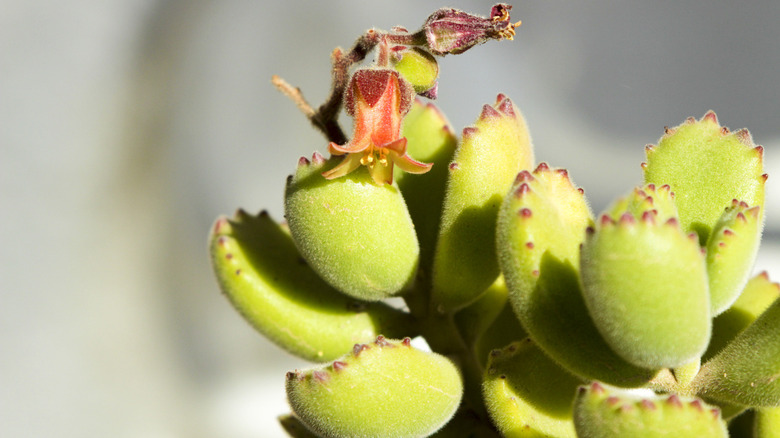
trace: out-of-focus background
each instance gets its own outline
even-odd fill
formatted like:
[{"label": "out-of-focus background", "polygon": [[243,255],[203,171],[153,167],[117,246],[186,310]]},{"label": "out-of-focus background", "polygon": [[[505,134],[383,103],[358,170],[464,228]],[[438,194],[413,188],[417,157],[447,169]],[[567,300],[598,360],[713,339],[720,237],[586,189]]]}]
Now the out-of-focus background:
[{"label": "out-of-focus background", "polygon": [[[281,219],[283,183],[299,156],[326,151],[326,142],[268,81],[276,73],[301,88],[313,105],[321,103],[329,89],[329,52],[336,46],[348,47],[365,28],[403,25],[414,30],[436,8],[447,5],[487,15],[490,1],[281,1],[75,0],[67,2],[6,0],[0,3],[0,362],[0,437],[280,437],[274,418],[286,411],[283,389],[284,372],[307,365],[281,351],[256,334],[219,294],[206,257],[206,236],[214,218],[242,207],[254,213],[264,208]],[[768,269],[774,281],[780,280],[780,31],[780,2],[772,0],[585,2],[524,0],[513,2],[512,18],[524,20],[514,41],[494,42],[441,60],[440,104],[457,130],[473,122],[484,103],[492,103],[499,91],[507,94],[523,109],[534,138],[538,160],[569,169],[576,183],[584,188],[596,212],[640,182],[644,144],[657,142],[664,129],[712,109],[732,129],[747,127],[766,149],[766,170],[770,173],[765,241],[756,269]]]}]

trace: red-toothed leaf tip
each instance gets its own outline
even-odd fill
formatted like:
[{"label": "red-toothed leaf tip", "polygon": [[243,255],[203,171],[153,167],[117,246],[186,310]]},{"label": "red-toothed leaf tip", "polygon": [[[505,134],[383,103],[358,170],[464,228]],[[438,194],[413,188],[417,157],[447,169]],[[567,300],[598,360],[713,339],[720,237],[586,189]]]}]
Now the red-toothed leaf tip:
[{"label": "red-toothed leaf tip", "polygon": [[324,163],[326,161],[323,155],[322,155],[318,152],[315,151],[312,156],[312,160],[311,158],[312,163],[319,165]]},{"label": "red-toothed leaf tip", "polygon": [[704,120],[708,120],[714,123],[719,124],[717,116],[715,112],[711,110],[710,110],[706,112],[702,119]]},{"label": "red-toothed leaf tip", "polygon": [[645,409],[648,410],[654,410],[656,409],[656,405],[651,401],[644,399],[640,402],[640,406]]},{"label": "red-toothed leaf tip", "polygon": [[631,213],[625,212],[627,213],[622,214],[619,220],[620,223],[623,224],[630,225],[636,223],[636,221],[634,217]]},{"label": "red-toothed leaf tip", "polygon": [[541,162],[534,171],[535,173],[538,172],[549,171],[549,167],[547,163],[545,162]]},{"label": "red-toothed leaf tip", "polygon": [[360,353],[365,350],[368,350],[370,347],[366,344],[355,344],[353,348],[353,354],[355,357],[359,357]]},{"label": "red-toothed leaf tip", "polygon": [[482,109],[481,116],[480,114],[480,119],[484,120],[493,118],[497,118],[501,117],[501,115],[498,110],[487,104],[485,104]]},{"label": "red-toothed leaf tip", "polygon": [[676,394],[671,394],[666,400],[667,404],[677,407],[682,407],[682,403],[680,399]]},{"label": "red-toothed leaf tip", "polygon": [[512,117],[516,117],[516,114],[514,110],[514,106],[512,102],[509,98],[504,98],[498,106],[498,110],[503,113],[507,115]]},{"label": "red-toothed leaf tip", "polygon": [[752,136],[748,129],[744,128],[742,128],[734,133],[738,140],[744,144],[749,146],[753,146],[753,141]]},{"label": "red-toothed leaf tip", "polygon": [[475,127],[471,127],[471,126],[463,129],[462,134],[463,137],[469,137],[473,135],[477,132],[477,128]]},{"label": "red-toothed leaf tip", "polygon": [[522,183],[515,192],[515,196],[518,198],[521,198],[530,191],[530,188],[527,183]]},{"label": "red-toothed leaf tip", "polygon": [[534,180],[534,178],[530,172],[526,170],[523,170],[517,174],[515,181],[515,184],[519,184],[519,183],[528,181],[529,182]]}]

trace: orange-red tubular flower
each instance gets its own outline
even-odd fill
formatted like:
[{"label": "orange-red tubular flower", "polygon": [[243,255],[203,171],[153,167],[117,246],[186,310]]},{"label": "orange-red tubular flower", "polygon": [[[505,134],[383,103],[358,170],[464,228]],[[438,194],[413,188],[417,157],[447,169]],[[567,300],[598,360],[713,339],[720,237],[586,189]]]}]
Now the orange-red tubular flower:
[{"label": "orange-red tubular flower", "polygon": [[354,73],[345,94],[345,109],[354,119],[354,131],[352,139],[346,145],[329,144],[329,150],[332,155],[346,155],[341,163],[322,175],[327,179],[333,179],[347,174],[355,170],[361,165],[367,166],[371,176],[377,184],[393,184],[393,165],[397,165],[406,172],[418,174],[427,172],[433,165],[415,161],[406,154],[407,140],[401,136],[401,127],[404,116],[411,107],[413,96],[413,89],[396,71],[387,69],[361,69]]}]

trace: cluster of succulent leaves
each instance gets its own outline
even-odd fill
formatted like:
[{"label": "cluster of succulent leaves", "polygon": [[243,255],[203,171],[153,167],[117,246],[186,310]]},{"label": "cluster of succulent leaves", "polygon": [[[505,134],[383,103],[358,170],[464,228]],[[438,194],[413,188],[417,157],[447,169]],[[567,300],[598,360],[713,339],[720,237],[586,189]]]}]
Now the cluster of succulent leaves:
[{"label": "cluster of succulent leaves", "polygon": [[[440,111],[431,103],[405,97],[404,92],[433,96],[438,69],[434,56],[460,52],[489,38],[508,37],[508,5],[497,5],[488,19],[444,8],[430,17],[424,30],[450,43],[449,49],[434,48],[435,39],[406,38],[411,47],[390,47],[392,55],[355,74],[346,91],[347,110],[355,119],[355,134],[348,145],[331,144],[332,157],[301,158],[285,192],[285,223],[239,210],[234,218],[218,218],[210,237],[210,252],[219,285],[230,301],[253,327],[284,350],[318,365],[286,374],[286,386],[292,413],[279,418],[292,437],[487,437],[492,436],[673,437],[780,436],[780,289],[765,273],[750,278],[762,231],[765,179],[761,149],[746,130],[732,132],[721,126],[713,111],[666,131],[656,146],[647,146],[643,182],[596,217],[565,170],[534,162],[531,140],[523,115],[509,98],[500,94],[458,138]],[[409,339],[422,336],[432,351],[415,348]]]}]

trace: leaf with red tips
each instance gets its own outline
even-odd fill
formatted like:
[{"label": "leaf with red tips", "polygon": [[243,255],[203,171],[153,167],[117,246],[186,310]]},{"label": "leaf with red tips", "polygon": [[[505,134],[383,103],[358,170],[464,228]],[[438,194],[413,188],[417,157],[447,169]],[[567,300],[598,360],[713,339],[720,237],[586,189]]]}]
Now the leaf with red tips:
[{"label": "leaf with red tips", "polygon": [[718,438],[728,438],[727,426],[720,415],[711,415],[711,407],[698,399],[673,395],[666,397],[650,393],[632,394],[612,388],[595,391],[583,385],[584,391],[578,391],[574,403],[574,419],[577,436],[599,438],[623,437],[642,438],[674,437],[695,438],[703,437]]},{"label": "leaf with red tips", "polygon": [[[531,339],[552,358],[576,375],[589,379],[598,379],[615,385],[630,386],[642,384],[652,377],[652,371],[630,365],[614,353],[599,334],[582,301],[578,277],[579,247],[583,241],[586,228],[592,224],[591,213],[583,196],[576,189],[567,175],[544,165],[534,170],[533,179],[523,178],[519,185],[528,185],[530,189],[526,195],[518,197],[512,191],[505,197],[498,223],[496,242],[500,262],[510,293],[510,301],[514,310]],[[527,242],[534,242],[531,249]]]},{"label": "leaf with red tips", "polygon": [[578,386],[583,382],[567,372],[547,356],[532,342],[514,342],[490,357],[484,375],[483,390],[486,406],[491,418],[502,436],[536,436],[565,437],[574,436],[574,426],[572,420],[572,405]]},{"label": "leaf with red tips", "polygon": [[[310,166],[304,170],[299,170],[285,188],[285,215],[289,223],[290,234],[304,259],[324,280],[341,292],[359,300],[376,301],[402,293],[413,280],[419,261],[419,245],[413,223],[403,197],[395,185],[375,184],[375,178],[388,176],[382,173],[373,176],[365,166],[340,179],[324,180],[318,176],[340,167],[341,163],[328,170],[339,158],[332,158],[320,166]],[[358,155],[350,154],[346,160]]]},{"label": "leaf with red tips", "polygon": [[356,340],[367,342],[380,333],[398,336],[409,334],[411,320],[408,315],[382,303],[363,303],[358,307],[354,306],[355,300],[340,293],[327,284],[305,263],[299,263],[300,255],[286,229],[274,221],[268,214],[251,215],[240,209],[233,219],[219,218],[208,243],[213,267],[221,290],[238,312],[258,331],[278,346],[295,355],[311,361],[331,360],[349,351]]},{"label": "leaf with red tips", "polygon": [[745,200],[748,204],[764,206],[764,183],[761,178],[762,166],[760,155],[754,152],[755,146],[746,131],[730,132],[719,125],[717,118],[713,112],[709,112],[699,121],[688,119],[685,123],[667,132],[661,139],[657,147],[647,154],[647,165],[643,166],[646,183],[669,184],[675,193],[675,201],[683,230],[698,232],[700,245],[704,245],[725,208],[735,199]]},{"label": "leaf with red tips", "polygon": [[391,436],[406,437],[431,435],[451,418],[459,405],[463,391],[463,382],[457,367],[447,357],[434,353],[424,352],[414,348],[389,348],[401,346],[403,341],[385,339],[382,346],[364,350],[359,356],[347,355],[330,365],[324,365],[300,373],[304,378],[286,378],[287,397],[294,414],[309,428],[320,436],[339,437],[373,436]]},{"label": "leaf with red tips", "polygon": [[495,235],[496,219],[501,201],[510,190],[519,171],[532,168],[533,163],[533,151],[527,127],[519,110],[515,110],[516,117],[512,117],[491,107],[485,107],[474,126],[466,129],[452,160],[459,164],[458,171],[449,173],[440,227],[434,256],[432,282],[432,300],[435,307],[448,311],[457,310],[476,300],[498,277],[499,271],[495,253]]},{"label": "leaf with red tips", "polygon": [[[599,332],[612,349],[625,360],[639,367],[651,369],[672,368],[688,363],[703,353],[709,340],[710,330],[710,305],[704,261],[697,240],[691,240],[676,226],[669,226],[677,221],[673,216],[665,222],[646,219],[655,217],[654,209],[642,210],[647,204],[640,192],[652,189],[648,186],[643,190],[635,190],[629,197],[618,201],[602,217],[594,233],[588,234],[581,248],[580,271],[584,297],[587,309]],[[664,206],[664,200],[674,214],[674,206],[667,192],[655,192],[665,194],[665,198],[658,197],[657,207]],[[640,215],[644,220],[638,222],[635,215]],[[616,224],[612,216],[619,216]]]},{"label": "leaf with red tips", "polygon": [[747,282],[755,260],[761,238],[762,228],[761,217],[758,206],[750,208],[745,202],[733,200],[730,206],[724,210],[722,215],[714,226],[706,245],[707,251],[707,265],[712,311],[714,315],[718,315],[730,307],[737,298]]}]

